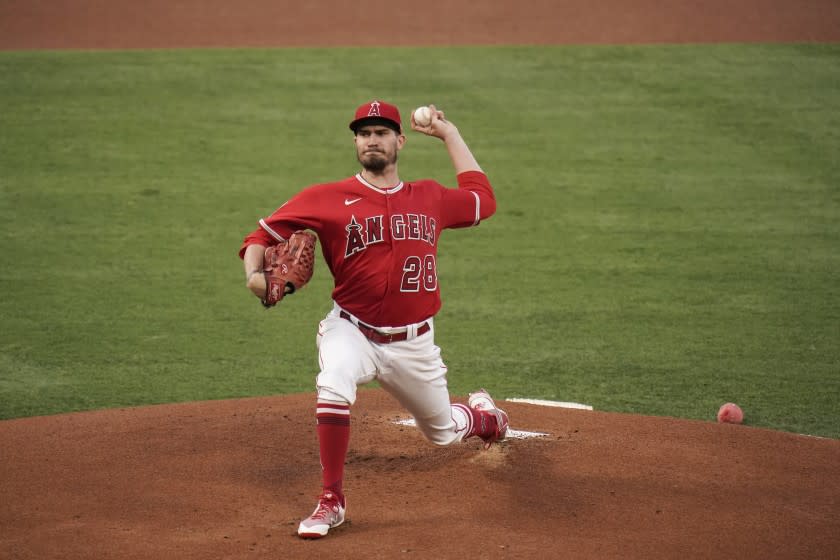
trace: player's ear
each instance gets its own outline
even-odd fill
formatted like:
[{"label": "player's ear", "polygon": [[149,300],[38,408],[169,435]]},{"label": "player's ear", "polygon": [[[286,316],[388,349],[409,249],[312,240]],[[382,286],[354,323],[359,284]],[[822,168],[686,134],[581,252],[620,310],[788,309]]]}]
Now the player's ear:
[{"label": "player's ear", "polygon": [[405,144],[407,139],[405,135],[401,133],[400,132],[397,136],[397,148],[398,150],[402,149]]}]

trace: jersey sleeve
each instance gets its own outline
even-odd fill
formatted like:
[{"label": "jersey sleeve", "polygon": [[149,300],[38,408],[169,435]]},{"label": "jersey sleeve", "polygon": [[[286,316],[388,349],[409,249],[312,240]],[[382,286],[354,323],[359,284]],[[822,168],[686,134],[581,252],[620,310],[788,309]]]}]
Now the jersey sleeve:
[{"label": "jersey sleeve", "polygon": [[239,250],[239,255],[242,259],[246,250],[249,245],[256,244],[271,246],[287,239],[297,230],[309,229],[318,232],[322,223],[317,216],[321,189],[310,187],[298,193],[267,217],[259,220],[259,227],[246,236]]},{"label": "jersey sleeve", "polygon": [[496,202],[494,192],[486,175],[478,171],[467,171],[457,175],[458,189],[444,189],[441,214],[444,228],[458,228],[475,226],[495,213],[496,209]]}]

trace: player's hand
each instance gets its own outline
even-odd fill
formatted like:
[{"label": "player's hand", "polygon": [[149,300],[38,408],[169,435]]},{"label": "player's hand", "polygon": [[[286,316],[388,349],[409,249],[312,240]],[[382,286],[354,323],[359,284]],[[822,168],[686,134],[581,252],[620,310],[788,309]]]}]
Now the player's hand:
[{"label": "player's hand", "polygon": [[451,134],[459,134],[454,124],[446,119],[443,111],[439,110],[433,105],[428,105],[431,112],[431,120],[429,124],[425,126],[418,125],[414,118],[414,113],[411,114],[411,128],[416,131],[431,136],[439,138],[445,141]]}]

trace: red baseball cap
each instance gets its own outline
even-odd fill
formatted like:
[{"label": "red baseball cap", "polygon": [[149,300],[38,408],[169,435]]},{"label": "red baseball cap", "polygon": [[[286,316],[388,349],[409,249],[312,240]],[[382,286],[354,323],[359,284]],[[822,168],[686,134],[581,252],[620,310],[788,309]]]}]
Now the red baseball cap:
[{"label": "red baseball cap", "polygon": [[392,128],[399,133],[401,133],[401,119],[399,111],[396,106],[383,102],[374,100],[358,107],[355,113],[354,120],[349,124],[350,129],[356,132],[357,128],[365,124],[381,124]]}]

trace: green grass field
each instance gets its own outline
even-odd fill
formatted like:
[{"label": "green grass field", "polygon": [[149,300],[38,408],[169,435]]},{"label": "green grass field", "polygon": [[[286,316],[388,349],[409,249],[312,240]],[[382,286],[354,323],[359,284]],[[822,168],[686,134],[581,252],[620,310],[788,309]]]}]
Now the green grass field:
[{"label": "green grass field", "polygon": [[[314,339],[317,323],[330,306],[330,279],[321,259],[307,289],[268,312],[246,291],[237,250],[244,234],[304,185],[349,176],[358,169],[347,124],[357,104],[376,97],[396,103],[404,110],[433,101],[457,124],[497,189],[498,214],[477,229],[448,232],[442,237],[439,263],[444,305],[436,326],[456,396],[483,385],[501,397],[531,397],[585,402],[601,410],[713,420],[719,404],[732,400],[744,407],[748,425],[838,438],[840,428],[840,45],[689,46],[216,50],[0,53],[0,217],[3,223],[0,316],[0,418],[143,404],[312,391],[317,367]],[[450,162],[438,142],[411,132],[400,162],[404,179],[428,177],[454,185]]]}]

